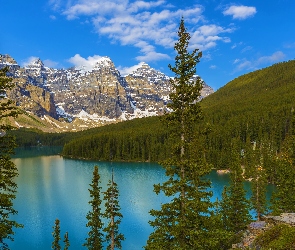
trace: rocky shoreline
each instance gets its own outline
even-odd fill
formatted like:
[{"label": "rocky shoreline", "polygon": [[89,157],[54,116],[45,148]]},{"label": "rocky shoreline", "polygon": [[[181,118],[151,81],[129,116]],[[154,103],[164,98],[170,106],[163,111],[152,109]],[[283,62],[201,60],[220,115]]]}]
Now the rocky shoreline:
[{"label": "rocky shoreline", "polygon": [[[279,216],[264,216],[262,221],[258,221],[250,223],[250,224],[244,233],[241,242],[232,245],[232,249],[249,249],[262,249],[258,246],[255,246],[254,244],[257,237],[270,229],[275,226],[279,224],[282,224],[290,226],[295,227],[295,213],[283,213]],[[294,244],[295,246],[295,241]]]}]

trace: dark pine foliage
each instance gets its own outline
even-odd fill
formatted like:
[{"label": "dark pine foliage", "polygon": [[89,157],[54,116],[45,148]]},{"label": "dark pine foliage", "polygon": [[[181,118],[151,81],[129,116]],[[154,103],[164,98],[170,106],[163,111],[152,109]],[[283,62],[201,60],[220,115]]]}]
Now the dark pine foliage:
[{"label": "dark pine foliage", "polygon": [[101,187],[99,186],[100,182],[100,176],[98,172],[98,168],[96,165],[94,168],[92,182],[90,185],[91,188],[89,189],[91,200],[90,199],[89,203],[91,206],[91,211],[89,211],[86,217],[88,221],[86,225],[89,228],[88,237],[83,245],[89,249],[94,250],[98,250],[102,249],[103,245],[103,224],[101,220],[102,215],[101,208],[101,202],[100,193]]},{"label": "dark pine foliage", "polygon": [[168,131],[164,129],[159,120],[159,117],[152,117],[145,119],[137,119],[116,124],[108,125],[93,131],[97,132],[73,140],[65,144],[62,154],[67,157],[104,160],[111,160],[111,158],[115,161],[147,161],[156,162],[160,160],[164,160],[168,154],[168,150],[165,144],[168,144],[167,139]]},{"label": "dark pine foliage", "polygon": [[106,232],[106,241],[108,244],[107,249],[110,250],[118,249],[122,249],[121,242],[125,239],[123,234],[119,232],[119,226],[121,222],[123,216],[120,212],[120,207],[118,199],[119,195],[118,187],[117,186],[116,182],[114,182],[114,175],[112,171],[112,178],[109,182],[108,184],[108,188],[105,193],[104,191],[105,210],[104,217],[109,220],[108,225],[104,228],[104,232]]},{"label": "dark pine foliage", "polygon": [[295,136],[290,136],[286,140],[281,153],[275,158],[276,168],[276,173],[277,171],[275,182],[277,185],[276,191],[273,193],[272,200],[272,210],[274,214],[278,215],[281,213],[295,213],[295,160]]},{"label": "dark pine foliage", "polygon": [[61,250],[60,242],[59,241],[61,240],[60,233],[60,223],[59,219],[56,219],[55,221],[55,225],[53,226],[53,230],[54,230],[52,234],[54,239],[52,243],[52,245],[51,249],[56,250]]},{"label": "dark pine foliage", "polygon": [[11,220],[11,216],[17,214],[17,212],[13,207],[13,201],[16,197],[17,188],[17,184],[15,182],[15,178],[18,174],[17,169],[15,165],[11,160],[11,154],[13,154],[13,149],[16,147],[14,138],[11,136],[6,134],[6,131],[11,129],[13,127],[3,125],[2,120],[6,117],[15,117],[18,113],[11,100],[7,100],[5,97],[6,90],[13,88],[12,79],[6,76],[7,70],[9,69],[5,68],[0,70],[0,249],[8,249],[8,245],[5,241],[6,239],[13,240],[14,233],[13,228],[21,227],[23,226],[12,219]]},{"label": "dark pine foliage", "polygon": [[[227,151],[230,146],[232,138],[238,138],[245,144],[255,141],[259,145],[269,143],[271,150],[274,154],[281,151],[283,142],[287,136],[293,129],[294,125],[291,121],[294,108],[295,80],[295,60],[279,63],[266,68],[249,73],[239,77],[231,81],[214,93],[203,100],[201,104],[205,115],[204,120],[212,125],[212,132],[208,137],[207,160],[218,168],[226,168],[228,163]],[[267,173],[270,170],[266,169]]]},{"label": "dark pine foliage", "polygon": [[244,180],[242,176],[241,159],[240,151],[235,144],[231,149],[230,158],[230,187],[225,186],[222,195],[222,199],[218,205],[218,210],[220,214],[222,221],[223,228],[233,236],[229,240],[229,244],[240,240],[241,234],[240,234],[247,226],[251,220],[251,217],[249,213],[250,205],[249,201],[246,198],[246,192],[243,186]]},{"label": "dark pine foliage", "polygon": [[162,163],[169,181],[153,186],[156,193],[162,192],[167,196],[171,197],[171,202],[161,205],[161,210],[151,210],[150,213],[155,219],[149,223],[155,229],[150,235],[145,248],[150,249],[216,249],[220,235],[218,230],[215,226],[216,222],[215,217],[211,209],[213,205],[210,201],[211,193],[208,189],[210,186],[210,182],[202,177],[210,171],[209,166],[204,162],[203,147],[201,139],[201,134],[197,133],[193,130],[195,123],[201,119],[202,115],[199,102],[200,92],[202,86],[200,78],[195,82],[190,81],[191,77],[196,73],[196,66],[202,54],[196,49],[192,53],[188,52],[188,47],[190,36],[184,25],[184,21],[182,18],[178,33],[179,40],[175,45],[175,49],[177,53],[175,60],[175,67],[169,66],[171,70],[175,73],[175,77],[171,82],[174,90],[170,96],[171,102],[168,106],[174,111],[164,117],[164,124],[168,125],[173,145],[170,158]]},{"label": "dark pine foliage", "polygon": [[69,237],[68,236],[68,232],[66,232],[64,236],[64,241],[63,241],[65,246],[64,249],[64,250],[68,250],[70,245]]}]

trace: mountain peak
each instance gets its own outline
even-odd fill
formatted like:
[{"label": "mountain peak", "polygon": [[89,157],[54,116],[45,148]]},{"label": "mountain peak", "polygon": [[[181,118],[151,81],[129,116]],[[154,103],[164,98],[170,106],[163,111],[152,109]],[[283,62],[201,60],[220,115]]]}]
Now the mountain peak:
[{"label": "mountain peak", "polygon": [[151,68],[147,63],[143,62],[141,66],[141,68],[143,68],[147,69]]},{"label": "mountain peak", "polygon": [[40,58],[33,58],[33,60],[29,62],[29,64],[25,67],[31,69],[36,69],[34,68],[39,69],[44,68],[44,64]]},{"label": "mountain peak", "polygon": [[111,61],[110,57],[104,56],[100,58],[95,62],[94,67],[95,68],[101,66],[110,66],[110,64],[113,64],[112,59]]},{"label": "mountain peak", "polygon": [[136,70],[129,74],[129,76],[136,77],[148,77],[151,81],[155,81],[153,79],[158,79],[166,80],[170,78],[161,72],[151,67],[147,63],[143,62],[140,67],[139,66]]},{"label": "mountain peak", "polygon": [[6,54],[4,55],[0,54],[0,64],[9,65],[18,65],[14,58],[13,59],[10,55]]},{"label": "mountain peak", "polygon": [[[74,62],[75,66],[74,68],[85,73],[87,72],[91,72],[92,70],[96,70],[107,67],[114,67],[114,65],[110,57],[104,56],[97,56],[92,58],[90,58],[92,59],[87,61],[85,60],[79,60]],[[78,59],[80,59],[80,56],[74,56]]]}]

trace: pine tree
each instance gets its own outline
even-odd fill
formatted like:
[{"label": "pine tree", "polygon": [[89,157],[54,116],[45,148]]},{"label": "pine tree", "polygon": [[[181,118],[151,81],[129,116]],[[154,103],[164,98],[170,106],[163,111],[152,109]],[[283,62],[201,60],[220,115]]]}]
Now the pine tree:
[{"label": "pine tree", "polygon": [[113,171],[112,173],[112,178],[109,182],[107,191],[104,194],[104,200],[106,201],[105,205],[106,209],[104,215],[104,217],[110,220],[107,227],[104,228],[104,230],[107,234],[106,235],[106,240],[108,243],[107,249],[110,250],[114,250],[115,248],[122,249],[121,242],[125,239],[123,234],[119,233],[119,225],[123,216],[120,212],[120,206],[118,201],[119,193],[117,186],[117,185],[114,181]]},{"label": "pine tree", "polygon": [[264,167],[264,157],[266,153],[262,143],[260,146],[255,149],[251,150],[246,154],[250,154],[252,164],[253,165],[249,168],[252,169],[251,174],[252,181],[251,182],[251,189],[252,193],[251,198],[251,206],[256,212],[258,221],[261,220],[263,215],[267,212],[266,191],[267,181],[266,170]]},{"label": "pine tree", "polygon": [[170,95],[171,102],[167,106],[174,111],[165,115],[164,122],[168,125],[174,146],[170,159],[166,161],[162,164],[165,169],[168,180],[162,184],[155,185],[154,190],[157,194],[162,192],[167,196],[171,197],[171,202],[162,205],[160,210],[151,210],[150,214],[155,217],[155,220],[149,222],[154,229],[147,242],[146,249],[217,249],[220,234],[212,209],[212,204],[210,200],[212,194],[208,189],[210,186],[210,182],[202,177],[210,171],[210,167],[205,163],[204,158],[203,145],[201,141],[202,136],[194,131],[194,126],[202,117],[199,100],[202,83],[200,77],[195,81],[190,81],[196,72],[196,65],[199,61],[202,55],[197,48],[190,53],[188,50],[190,36],[185,27],[183,17],[179,25],[178,35],[179,39],[176,43],[174,47],[177,53],[175,60],[175,66],[168,65],[175,74],[175,78],[170,81],[174,89]]},{"label": "pine tree", "polygon": [[89,189],[91,200],[90,199],[89,203],[91,206],[91,211],[89,211],[86,217],[88,221],[89,222],[85,225],[91,229],[88,233],[88,238],[86,238],[86,242],[82,245],[85,246],[89,249],[97,250],[102,249],[103,245],[102,246],[103,240],[103,234],[102,232],[103,224],[101,220],[102,215],[101,208],[101,200],[100,195],[101,187],[99,186],[100,182],[100,176],[98,172],[98,167],[96,166],[94,167],[92,183],[90,185],[91,188]]},{"label": "pine tree", "polygon": [[3,123],[3,118],[8,117],[15,117],[18,113],[17,109],[12,105],[12,101],[5,98],[7,90],[13,88],[12,79],[6,76],[9,68],[5,68],[0,70],[0,249],[8,249],[8,245],[4,239],[13,240],[14,233],[13,228],[23,227],[23,226],[10,218],[11,215],[16,215],[17,211],[13,207],[13,201],[16,197],[17,184],[15,183],[15,179],[18,175],[17,169],[15,165],[11,160],[11,154],[13,154],[13,150],[16,146],[14,138],[6,134],[6,131],[11,129],[12,127]]},{"label": "pine tree", "polygon": [[291,136],[286,139],[282,152],[276,158],[276,169],[277,173],[276,178],[276,190],[273,194],[271,200],[271,208],[274,214],[278,215],[282,213],[295,213],[295,164],[294,159],[295,161],[295,136]]},{"label": "pine tree", "polygon": [[[14,86],[13,80],[12,78],[7,76],[9,70],[7,67],[5,68],[0,69],[0,121],[1,121],[6,117],[15,117],[19,114],[19,110],[13,105],[13,101],[7,98],[7,91],[13,88]],[[0,129],[1,130],[7,130],[12,128],[11,126],[2,124],[1,122]]]},{"label": "pine tree", "polygon": [[64,250],[68,250],[68,249],[70,245],[69,237],[68,236],[68,232],[66,232],[64,236],[64,241],[63,241],[65,246],[64,249]]},{"label": "pine tree", "polygon": [[57,218],[55,221],[55,225],[53,226],[53,230],[54,230],[52,234],[54,239],[52,243],[52,247],[51,248],[55,250],[61,250],[61,247],[59,241],[61,240],[60,233],[60,222]]},{"label": "pine tree", "polygon": [[222,199],[219,204],[219,213],[221,214],[223,226],[226,230],[235,234],[236,235],[240,232],[244,230],[247,226],[251,219],[249,212],[250,205],[246,197],[246,192],[243,186],[243,181],[241,164],[239,152],[234,146],[232,149],[230,161],[230,186],[224,188],[222,195]]}]

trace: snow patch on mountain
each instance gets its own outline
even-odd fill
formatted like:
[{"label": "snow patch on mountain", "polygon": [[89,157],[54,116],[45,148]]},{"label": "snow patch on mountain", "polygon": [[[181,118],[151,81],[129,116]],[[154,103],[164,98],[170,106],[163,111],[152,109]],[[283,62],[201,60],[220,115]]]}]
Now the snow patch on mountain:
[{"label": "snow patch on mountain", "polygon": [[91,114],[88,113],[82,109],[79,114],[74,117],[81,119],[79,120],[87,121],[91,120],[95,122],[114,122],[117,120],[115,119],[111,119],[105,116],[99,116],[96,114],[95,113],[91,115]]},{"label": "snow patch on mountain", "polygon": [[70,122],[72,122],[73,118],[73,116],[66,112],[65,111],[63,107],[64,104],[65,106],[65,103],[60,103],[56,104],[56,112],[58,115],[59,116],[65,118]]}]

